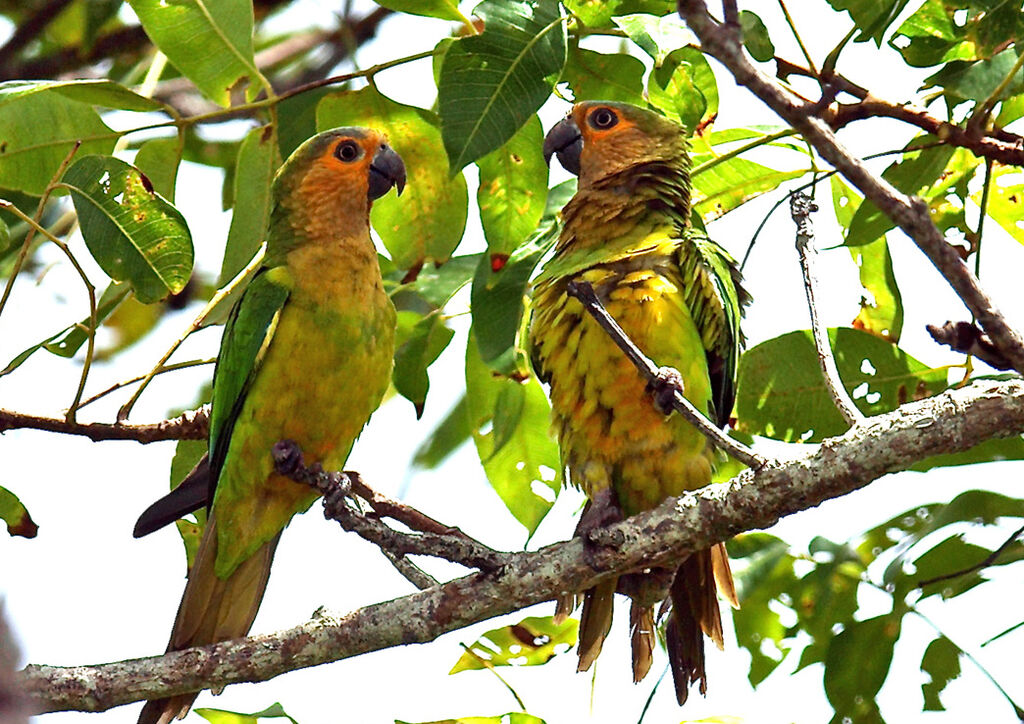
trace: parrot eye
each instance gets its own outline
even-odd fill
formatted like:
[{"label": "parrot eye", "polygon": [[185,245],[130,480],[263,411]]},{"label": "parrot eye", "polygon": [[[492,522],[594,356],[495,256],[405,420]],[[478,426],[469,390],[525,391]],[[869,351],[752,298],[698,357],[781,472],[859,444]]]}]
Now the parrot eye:
[{"label": "parrot eye", "polygon": [[355,141],[347,140],[338,144],[335,150],[335,156],[340,160],[347,163],[353,162],[362,156],[362,149]]},{"label": "parrot eye", "polygon": [[588,118],[590,125],[596,129],[603,130],[613,127],[619,121],[617,116],[610,108],[602,107],[593,111]]}]

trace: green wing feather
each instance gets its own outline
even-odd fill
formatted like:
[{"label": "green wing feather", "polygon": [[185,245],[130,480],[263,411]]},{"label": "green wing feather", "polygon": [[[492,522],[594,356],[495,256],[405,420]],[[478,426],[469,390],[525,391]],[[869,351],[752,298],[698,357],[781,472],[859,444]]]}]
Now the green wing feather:
[{"label": "green wing feather", "polygon": [[273,336],[278,316],[290,294],[290,280],[284,267],[261,269],[250,283],[234,308],[226,324],[214,377],[210,433],[210,465],[214,486],[226,455],[233,428],[252,382],[258,371],[264,354]]}]

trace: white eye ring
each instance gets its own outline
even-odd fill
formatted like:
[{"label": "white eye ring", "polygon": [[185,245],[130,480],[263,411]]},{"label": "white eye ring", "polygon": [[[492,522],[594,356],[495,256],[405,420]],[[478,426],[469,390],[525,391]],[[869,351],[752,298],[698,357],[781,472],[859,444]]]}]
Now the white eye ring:
[{"label": "white eye ring", "polygon": [[347,163],[353,162],[361,157],[361,149],[355,141],[349,140],[345,140],[338,144],[335,150],[335,156],[340,160]]},{"label": "white eye ring", "polygon": [[618,117],[611,109],[601,107],[592,112],[589,118],[591,125],[595,128],[601,130],[607,129],[612,127],[618,122]]}]

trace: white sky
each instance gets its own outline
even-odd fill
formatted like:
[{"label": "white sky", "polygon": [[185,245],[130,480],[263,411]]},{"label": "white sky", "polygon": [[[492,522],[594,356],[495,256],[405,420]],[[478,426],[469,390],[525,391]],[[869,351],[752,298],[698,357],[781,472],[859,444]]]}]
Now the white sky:
[{"label": "white sky", "polygon": [[[22,645],[25,662],[72,665],[152,655],[162,651],[182,591],[184,567],[179,538],[171,528],[136,542],[130,532],[138,513],[165,491],[173,444],[101,443],[31,431],[14,431],[0,438],[4,484],[21,497],[41,527],[36,540],[0,536],[0,599]],[[197,706],[256,712],[278,700],[301,724],[342,721],[370,724],[503,714],[517,707],[497,678],[485,671],[446,675],[462,649],[485,631],[528,615],[550,615],[549,603],[450,634],[429,645],[408,646],[278,677],[264,684],[231,686],[218,698],[202,693]],[[410,475],[409,462],[417,444],[461,393],[461,358],[467,319],[453,320],[459,335],[434,369],[426,416],[418,423],[408,402],[393,399],[375,415],[346,467],[360,470],[371,485],[406,502],[498,548],[520,549],[525,535],[486,483],[472,446],[463,447],[441,470]],[[253,632],[269,632],[302,622],[321,604],[338,613],[411,592],[411,588],[372,546],[324,521],[317,506],[293,521],[278,550],[270,585]],[[621,609],[596,670],[596,688],[588,675],[575,675],[575,656],[563,656],[544,667],[501,671],[533,713],[549,722],[635,722],[665,660],[658,659],[647,682],[630,685],[625,608]],[[817,665],[793,676],[788,662],[754,693],[746,680],[748,657],[732,640],[724,653],[708,652],[709,694],[677,709],[669,681],[662,686],[645,721],[652,723],[726,715],[767,723],[824,721],[829,712]],[[839,541],[916,504],[949,499],[962,490],[981,485],[1017,495],[1023,463],[885,477],[865,490],[784,520],[771,531],[799,545],[820,534]],[[1010,710],[975,666],[962,660],[963,675],[942,694],[950,713],[921,714],[919,660],[932,633],[912,616],[904,619],[904,633],[879,701],[890,722],[958,722],[1011,720]],[[995,601],[989,584],[944,605],[930,600],[923,608],[957,643],[975,653],[1018,701],[1024,700],[1024,685],[1012,636],[979,651],[980,642],[1020,620],[1021,584],[1001,570],[1003,596]],[[748,286],[756,298],[744,327],[752,344],[807,325],[791,222],[784,208],[769,222],[747,269]],[[79,283],[51,248],[39,258],[52,265],[38,283],[22,278],[0,323],[0,357],[4,360],[83,314]],[[911,242],[898,234],[889,236],[907,311],[901,346],[932,366],[957,361],[930,342],[922,325],[964,317],[961,304]],[[192,228],[198,265],[209,273],[218,270],[230,216],[220,212],[219,176],[210,170],[184,164],[179,176],[177,201]],[[57,415],[72,398],[79,366],[41,352],[16,373],[0,380],[0,400],[5,408]],[[1014,321],[1024,322],[1016,270],[1022,268],[1021,248],[992,224],[986,227],[983,277],[990,292]],[[888,100],[909,99],[919,78],[886,71],[903,65],[870,44],[848,48],[840,70]],[[429,48],[450,29],[448,23],[401,16],[384,22],[377,40],[359,52],[361,66]],[[824,314],[829,326],[847,325],[857,312],[857,273],[845,248],[821,254]],[[89,380],[91,393],[148,368],[197,311],[195,306],[167,318],[149,341],[121,355],[117,366],[98,364]],[[132,414],[135,422],[163,419],[169,407],[189,404],[209,370],[160,377]],[[423,61],[378,76],[381,91],[404,103],[430,106],[434,94],[429,62]],[[848,29],[846,18],[792,3],[813,56],[821,59]],[[721,127],[779,122],[766,108],[720,76]],[[711,234],[738,256],[776,194],[712,224]],[[861,154],[902,146],[912,133],[898,123],[862,123],[843,132],[842,139]],[[532,543],[540,546],[569,536],[579,498],[572,492],[564,494]],[[334,7],[309,0],[292,15],[297,28],[319,20],[329,25]],[[188,343],[176,359],[215,354],[220,332],[205,330]],[[828,196],[819,195],[818,245],[838,245]],[[771,5],[764,13],[781,56],[800,59]],[[460,254],[484,248],[473,210]],[[133,722],[140,706],[132,704],[88,721]],[[552,100],[541,112],[546,129],[566,111],[566,104]],[[85,721],[85,714],[66,713],[38,719],[49,724]],[[975,537],[993,547],[1009,533],[1007,526]],[[91,410],[96,419],[112,420],[118,402]],[[426,567],[442,576],[457,575],[458,568],[427,561]],[[863,617],[881,613],[884,602],[867,596]],[[469,300],[463,293],[450,310]]]}]

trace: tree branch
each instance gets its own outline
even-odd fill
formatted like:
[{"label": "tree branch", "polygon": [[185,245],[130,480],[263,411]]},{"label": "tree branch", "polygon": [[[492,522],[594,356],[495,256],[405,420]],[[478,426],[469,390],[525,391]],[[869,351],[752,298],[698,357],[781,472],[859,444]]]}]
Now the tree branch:
[{"label": "tree branch", "polygon": [[30,429],[84,436],[94,441],[121,440],[133,440],[140,443],[149,443],[168,440],[205,439],[208,431],[209,406],[204,406],[200,409],[185,412],[175,418],[148,424],[106,423],[85,423],[69,422],[63,418],[54,418],[31,415],[8,410],[0,409],[0,433],[15,429]]},{"label": "tree branch", "polygon": [[1011,327],[951,245],[947,243],[931,219],[928,207],[920,198],[905,195],[871,172],[862,161],[840,144],[831,128],[821,119],[809,113],[808,103],[756,69],[744,55],[742,48],[730,32],[709,15],[704,0],[679,0],[679,12],[701,41],[702,49],[728,68],[738,83],[745,86],[797,130],[817,151],[905,232],[919,247],[947,280],[991,339],[1018,371],[1024,370],[1024,341],[1019,333]]},{"label": "tree branch", "polygon": [[988,439],[1024,433],[1024,381],[1001,382],[986,381],[903,406],[893,412],[869,418],[840,437],[824,441],[818,450],[791,462],[771,462],[757,470],[749,469],[733,480],[665,501],[656,508],[610,527],[604,541],[614,544],[593,548],[577,538],[533,552],[511,555],[506,565],[495,571],[474,573],[441,586],[366,607],[338,618],[322,616],[286,631],[170,653],[163,656],[92,666],[60,667],[29,665],[19,676],[37,711],[79,710],[100,711],[131,702],[246,681],[262,681],[290,671],[403,644],[431,641],[444,633],[591,586],[610,576],[675,560],[690,551],[705,548],[747,530],[769,527],[782,517],[858,489],[887,473],[902,470],[932,455],[965,450]]},{"label": "tree branch", "polygon": [[830,344],[827,329],[819,315],[816,298],[818,284],[815,269],[817,251],[812,244],[814,233],[809,214],[818,209],[811,197],[801,192],[794,192],[790,197],[791,215],[797,226],[796,245],[800,260],[815,346],[826,387],[837,409],[850,427],[864,421],[864,416],[857,407],[843,385]]},{"label": "tree branch", "polygon": [[960,322],[948,321],[940,326],[928,324],[926,328],[933,340],[940,344],[946,345],[955,351],[971,355],[978,358],[994,368],[1004,370],[1013,369],[1011,365],[997,348],[992,343],[988,336],[973,323],[964,321]]}]

